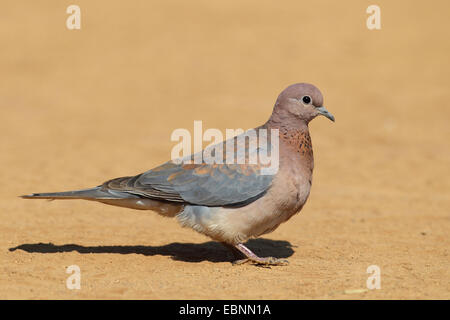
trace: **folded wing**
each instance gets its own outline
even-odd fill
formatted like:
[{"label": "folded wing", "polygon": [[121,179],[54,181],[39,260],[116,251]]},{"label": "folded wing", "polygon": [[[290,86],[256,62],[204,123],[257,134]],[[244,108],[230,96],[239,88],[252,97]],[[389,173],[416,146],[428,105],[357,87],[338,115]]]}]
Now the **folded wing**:
[{"label": "folded wing", "polygon": [[[164,201],[181,202],[197,205],[214,206],[227,206],[245,204],[253,201],[264,194],[270,187],[274,175],[261,174],[262,165],[258,164],[227,164],[207,163],[203,162],[199,164],[189,163],[176,163],[169,161],[162,165],[137,176],[118,178],[106,182],[101,186],[108,189],[127,192],[141,196]],[[245,144],[246,158],[252,153],[248,151],[248,143],[243,140]],[[191,155],[190,160],[195,158]],[[257,148],[254,152],[259,152]]]}]

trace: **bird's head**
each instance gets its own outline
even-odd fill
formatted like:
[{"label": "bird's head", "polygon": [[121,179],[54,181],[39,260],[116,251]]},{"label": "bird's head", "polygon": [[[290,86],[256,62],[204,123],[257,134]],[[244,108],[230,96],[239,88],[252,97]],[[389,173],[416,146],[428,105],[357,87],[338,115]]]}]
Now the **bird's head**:
[{"label": "bird's head", "polygon": [[291,85],[281,92],[277,99],[274,109],[274,114],[281,118],[282,121],[296,119],[308,123],[318,115],[322,115],[334,122],[335,120],[334,116],[323,106],[323,98],[320,90],[313,85],[306,83],[299,83]]}]

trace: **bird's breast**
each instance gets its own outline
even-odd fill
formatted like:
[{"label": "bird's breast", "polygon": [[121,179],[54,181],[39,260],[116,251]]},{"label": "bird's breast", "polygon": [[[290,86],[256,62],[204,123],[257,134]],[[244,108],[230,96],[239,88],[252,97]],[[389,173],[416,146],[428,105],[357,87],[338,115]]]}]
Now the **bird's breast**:
[{"label": "bird's breast", "polygon": [[280,140],[280,177],[276,182],[285,185],[286,190],[289,190],[286,201],[289,203],[289,209],[295,213],[301,210],[309,195],[312,182],[312,177],[314,165],[313,152],[311,139],[308,130],[287,130],[281,131]]}]

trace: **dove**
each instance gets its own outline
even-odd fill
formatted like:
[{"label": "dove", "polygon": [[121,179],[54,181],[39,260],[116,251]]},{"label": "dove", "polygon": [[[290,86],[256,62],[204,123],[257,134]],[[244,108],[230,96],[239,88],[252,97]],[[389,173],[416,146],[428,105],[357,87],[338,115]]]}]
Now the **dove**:
[{"label": "dove", "polygon": [[[277,148],[272,148],[273,141],[251,150],[248,139],[241,139],[239,135],[217,145],[223,148],[214,149],[216,155],[223,154],[224,161],[217,163],[204,160],[194,162],[195,154],[184,161],[172,160],[138,175],[111,179],[96,187],[74,191],[45,193],[36,193],[20,196],[26,199],[79,199],[95,201],[106,204],[141,210],[150,210],[167,217],[175,217],[183,227],[188,227],[221,243],[233,252],[234,264],[250,263],[266,266],[286,265],[289,261],[273,257],[259,257],[244,245],[247,240],[269,233],[301,211],[310,194],[314,164],[313,151],[308,125],[316,116],[322,115],[334,122],[335,118],[323,105],[323,96],[319,89],[309,83],[298,83],[289,86],[279,94],[270,117],[266,123],[254,129],[259,140],[276,137]],[[267,166],[258,156],[256,163],[248,160],[253,153],[262,152],[263,148],[265,152],[277,150],[278,169],[268,173],[263,171]],[[236,155],[240,147],[245,152],[244,163],[235,163]],[[225,152],[226,146],[231,141],[236,147],[233,152]],[[259,132],[270,132],[264,136]]]}]

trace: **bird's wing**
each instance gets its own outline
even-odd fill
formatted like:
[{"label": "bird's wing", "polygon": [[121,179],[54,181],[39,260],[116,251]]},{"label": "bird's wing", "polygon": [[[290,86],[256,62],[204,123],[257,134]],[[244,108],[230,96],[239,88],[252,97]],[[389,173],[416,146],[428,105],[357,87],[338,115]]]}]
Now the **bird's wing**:
[{"label": "bird's wing", "polygon": [[[229,164],[225,163],[221,164],[202,162],[198,164],[192,163],[177,163],[170,161],[162,165],[137,176],[114,179],[104,183],[103,187],[109,189],[128,192],[142,196],[165,201],[184,202],[197,205],[214,206],[224,206],[244,204],[251,202],[265,193],[270,186],[274,175],[262,174],[261,170],[263,166],[259,164]],[[250,152],[246,148],[246,159]],[[192,154],[191,160],[196,157]]]}]

